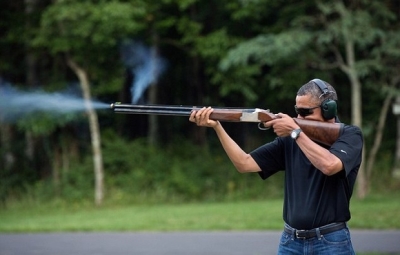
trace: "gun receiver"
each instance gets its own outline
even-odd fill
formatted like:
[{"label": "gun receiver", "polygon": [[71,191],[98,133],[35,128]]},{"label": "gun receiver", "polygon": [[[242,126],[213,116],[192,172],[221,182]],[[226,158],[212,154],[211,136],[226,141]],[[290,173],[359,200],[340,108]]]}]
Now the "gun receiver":
[{"label": "gun receiver", "polygon": [[[277,118],[276,115],[267,110],[256,108],[214,108],[214,109],[210,116],[210,119],[226,122],[254,122],[258,123],[263,122],[267,122]],[[190,116],[192,111],[201,109],[201,107],[191,106],[151,105],[139,105],[114,103],[109,106],[115,113],[128,114],[166,115],[177,116]],[[329,146],[335,142],[343,131],[343,124],[339,123],[330,123],[293,118],[295,121],[306,135],[316,142]]]}]

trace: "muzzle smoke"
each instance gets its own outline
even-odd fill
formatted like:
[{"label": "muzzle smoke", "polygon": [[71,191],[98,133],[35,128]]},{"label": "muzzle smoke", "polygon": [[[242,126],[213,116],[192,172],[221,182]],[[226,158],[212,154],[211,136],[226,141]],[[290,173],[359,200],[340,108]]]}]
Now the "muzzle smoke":
[{"label": "muzzle smoke", "polygon": [[[41,91],[21,91],[14,88],[8,84],[0,83],[0,122],[13,122],[30,114],[38,112],[44,112],[56,115],[81,112],[86,110],[87,108],[83,99],[71,94],[55,92],[56,93],[49,93]],[[104,109],[109,108],[109,104],[92,101],[91,104],[92,108],[97,109]]]},{"label": "muzzle smoke", "polygon": [[159,77],[164,71],[166,68],[166,61],[158,56],[158,54],[155,48],[149,48],[140,43],[131,41],[126,41],[121,47],[121,56],[122,60],[125,65],[131,72],[133,76],[133,80],[131,88],[132,104],[137,104],[142,97],[147,88],[152,84],[156,82]]}]

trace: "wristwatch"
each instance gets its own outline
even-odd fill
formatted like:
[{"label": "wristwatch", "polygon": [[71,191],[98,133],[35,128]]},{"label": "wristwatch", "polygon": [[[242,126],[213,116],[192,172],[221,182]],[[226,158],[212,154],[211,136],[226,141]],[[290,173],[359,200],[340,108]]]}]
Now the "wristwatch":
[{"label": "wristwatch", "polygon": [[297,139],[302,131],[301,129],[296,129],[292,131],[291,134],[291,138],[295,140]]}]

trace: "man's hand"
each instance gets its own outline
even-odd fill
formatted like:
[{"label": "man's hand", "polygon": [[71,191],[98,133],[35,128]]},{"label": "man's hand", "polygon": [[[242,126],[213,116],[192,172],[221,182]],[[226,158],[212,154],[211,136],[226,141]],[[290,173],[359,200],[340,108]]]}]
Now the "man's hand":
[{"label": "man's hand", "polygon": [[219,125],[219,121],[216,121],[209,119],[210,115],[213,111],[214,110],[210,107],[203,107],[203,108],[197,111],[193,111],[190,116],[188,120],[197,124],[197,126],[212,127],[214,128]]},{"label": "man's hand", "polygon": [[267,127],[272,127],[277,136],[282,137],[289,136],[291,132],[295,129],[296,129],[300,128],[293,119],[293,118],[286,114],[281,113],[277,113],[279,114],[276,114],[277,118],[273,120],[269,121],[263,124]]}]

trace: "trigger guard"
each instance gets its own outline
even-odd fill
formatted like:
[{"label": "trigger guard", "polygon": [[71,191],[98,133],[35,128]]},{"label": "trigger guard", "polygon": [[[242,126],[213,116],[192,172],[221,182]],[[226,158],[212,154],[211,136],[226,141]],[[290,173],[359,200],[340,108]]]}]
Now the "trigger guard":
[{"label": "trigger guard", "polygon": [[266,131],[264,130],[268,130],[272,127],[261,127],[261,124],[263,123],[259,122],[258,125],[258,129],[261,130]]}]

